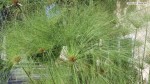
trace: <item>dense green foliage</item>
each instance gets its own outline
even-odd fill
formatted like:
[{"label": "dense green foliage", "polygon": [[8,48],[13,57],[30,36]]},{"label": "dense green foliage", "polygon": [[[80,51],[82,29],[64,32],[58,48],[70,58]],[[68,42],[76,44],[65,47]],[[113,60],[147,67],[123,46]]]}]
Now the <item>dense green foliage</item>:
[{"label": "dense green foliage", "polygon": [[[33,79],[32,83],[37,84],[37,83],[42,84],[134,84],[136,81],[136,71],[132,68],[132,64],[129,60],[132,55],[131,53],[132,43],[131,39],[123,39],[119,38],[125,33],[128,33],[128,29],[122,29],[116,27],[117,21],[116,17],[113,12],[115,8],[116,1],[112,0],[96,0],[91,4],[86,5],[77,3],[79,4],[68,8],[68,6],[58,6],[52,11],[56,12],[57,9],[60,13],[50,19],[46,18],[44,6],[36,4],[37,6],[32,6],[32,2],[29,4],[25,5],[23,9],[25,16],[23,21],[14,20],[9,24],[6,25],[5,32],[7,39],[6,45],[8,58],[11,60],[13,57],[18,56],[25,57],[29,57],[38,53],[40,48],[42,48],[48,51],[46,55],[44,53],[44,57],[47,62],[42,62],[44,66],[48,67],[48,69],[44,71],[37,71],[32,73],[39,73],[43,74],[48,71],[48,79],[44,78],[40,80],[35,80]],[[55,45],[66,46],[68,47],[67,57],[72,59],[66,62],[63,62],[57,59],[52,62],[46,58],[58,56],[61,50],[56,49],[52,50]],[[97,64],[96,60],[99,60],[99,64]],[[35,7],[35,12],[32,11]],[[25,58],[21,60],[26,60]],[[93,0],[88,0],[91,1]],[[33,69],[28,69],[31,70]]]}]

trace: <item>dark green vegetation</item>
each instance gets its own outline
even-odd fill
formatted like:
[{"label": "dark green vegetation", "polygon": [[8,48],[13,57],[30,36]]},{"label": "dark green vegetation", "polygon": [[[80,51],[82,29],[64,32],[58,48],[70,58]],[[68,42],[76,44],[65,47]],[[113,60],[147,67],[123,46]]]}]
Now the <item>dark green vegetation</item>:
[{"label": "dark green vegetation", "polygon": [[[131,39],[120,39],[123,35],[129,32],[125,27],[124,29],[116,27],[117,22],[116,16],[114,12],[116,4],[116,1],[112,0],[94,0],[92,3],[92,0],[89,0],[74,2],[75,5],[71,6],[68,6],[68,3],[64,3],[64,5],[59,5],[54,9],[60,11],[59,15],[55,16],[50,19],[46,17],[44,5],[47,5],[43,2],[39,3],[29,2],[25,2],[23,3],[27,3],[22,7],[25,17],[22,21],[18,20],[12,20],[11,23],[6,25],[5,30],[5,35],[7,39],[6,44],[6,50],[9,61],[15,56],[19,56],[23,58],[30,58],[29,62],[33,60],[36,61],[40,61],[44,66],[49,67],[44,71],[37,70],[32,73],[39,73],[43,74],[47,72],[49,78],[44,78],[37,80],[31,79],[32,83],[37,84],[97,84],[133,84],[137,81],[136,78],[136,71],[133,69],[132,64],[129,60],[132,56],[131,51],[132,46],[131,43],[132,43]],[[68,48],[67,58],[69,58],[68,62],[64,62],[58,59],[62,46],[67,46]],[[27,70],[32,71],[32,68],[28,68]],[[99,60],[99,64],[97,64],[97,60]],[[27,60],[23,59],[21,60]]]}]

